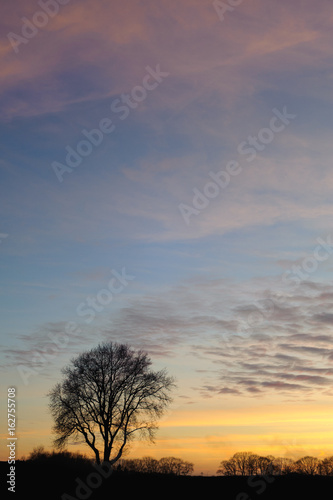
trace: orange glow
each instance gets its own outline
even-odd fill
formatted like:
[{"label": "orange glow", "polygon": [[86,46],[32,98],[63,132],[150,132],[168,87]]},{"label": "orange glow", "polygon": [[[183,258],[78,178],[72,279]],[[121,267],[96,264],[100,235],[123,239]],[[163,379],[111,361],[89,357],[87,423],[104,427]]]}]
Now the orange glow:
[{"label": "orange glow", "polygon": [[[228,458],[238,451],[250,451],[260,454],[287,457],[295,459],[308,455],[321,457],[333,455],[333,433],[331,426],[333,408],[307,405],[284,408],[280,406],[265,405],[254,408],[231,409],[189,410],[178,409],[161,421],[154,445],[143,441],[134,441],[123,458],[131,457],[137,458],[149,455],[158,459],[167,456],[175,456],[195,463],[194,474],[215,474],[220,461]],[[18,433],[18,456],[27,456],[35,446],[44,445],[46,449],[51,449],[50,422],[44,422],[44,426],[37,431],[31,429]],[[68,446],[68,450],[79,451],[90,456],[90,450],[84,445]],[[6,460],[4,453],[0,459]]]}]

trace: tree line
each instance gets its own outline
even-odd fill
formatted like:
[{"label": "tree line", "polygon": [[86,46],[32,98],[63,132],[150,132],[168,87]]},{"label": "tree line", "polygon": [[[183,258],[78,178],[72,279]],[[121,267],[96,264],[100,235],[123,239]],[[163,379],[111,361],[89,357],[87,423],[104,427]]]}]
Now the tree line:
[{"label": "tree line", "polygon": [[174,457],[164,457],[159,460],[151,457],[142,457],[144,458],[128,459],[121,459],[119,462],[119,469],[124,471],[141,473],[158,474],[165,474],[183,476],[191,475],[193,471],[194,465],[193,463]]},{"label": "tree line", "polygon": [[[152,474],[165,474],[181,476],[192,475],[194,464],[176,457],[164,457],[158,460],[152,457],[142,457],[144,458],[120,459],[115,467],[115,471],[122,472]],[[66,450],[58,452],[45,450],[44,446],[38,446],[33,449],[26,460],[38,463],[46,462],[51,465],[61,462],[82,465],[88,465],[95,461],[80,453],[73,453]]]},{"label": "tree line", "polygon": [[[271,455],[265,456],[261,456],[251,452],[237,452],[230,459],[221,461],[216,474],[226,476],[260,476],[293,474],[312,475],[333,476],[333,456],[327,457],[320,459],[316,457],[308,456],[303,457],[297,460],[283,457],[275,457]],[[126,473],[151,474],[163,474],[181,476],[193,475],[194,464],[176,457],[165,457],[158,459],[147,456],[142,458],[124,459],[120,459],[114,467],[114,471]],[[42,446],[38,446],[28,455],[27,459],[21,459],[38,463],[47,463],[51,466],[61,462],[70,465],[76,464],[82,466],[91,464],[94,460],[80,453],[74,453],[66,450],[58,452],[56,451],[48,451]]]},{"label": "tree line", "polygon": [[316,457],[308,456],[303,457],[297,460],[282,457],[276,458],[273,456],[260,456],[251,452],[236,452],[230,459],[221,461],[217,474],[227,476],[236,476],[275,475],[296,474],[333,476],[333,456],[320,459]]}]

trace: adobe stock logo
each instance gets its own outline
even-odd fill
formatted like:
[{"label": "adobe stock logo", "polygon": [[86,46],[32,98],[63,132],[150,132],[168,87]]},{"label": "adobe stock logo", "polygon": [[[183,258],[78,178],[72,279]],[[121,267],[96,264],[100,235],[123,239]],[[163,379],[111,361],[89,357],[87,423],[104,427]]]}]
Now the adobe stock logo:
[{"label": "adobe stock logo", "polygon": [[[297,288],[305,281],[309,279],[311,274],[315,273],[321,263],[326,261],[333,256],[333,239],[331,234],[327,234],[326,238],[319,237],[315,240],[318,244],[313,250],[311,254],[307,255],[297,264],[293,264],[291,268],[285,271],[281,277],[281,283],[293,286],[293,294],[295,295]],[[248,315],[245,321],[239,324],[237,331],[238,334],[246,334],[251,333],[266,321],[273,317],[274,312],[279,308],[283,307],[290,299],[288,294],[275,294],[274,298],[267,298],[259,301],[257,305],[253,304],[252,310]]]},{"label": "adobe stock logo", "polygon": [[94,490],[98,489],[102,484],[104,480],[109,478],[113,471],[113,466],[108,462],[103,462],[100,464],[93,464],[94,469],[95,467],[96,472],[92,472],[86,477],[85,481],[78,477],[75,480],[77,484],[75,492],[75,497],[66,493],[62,494],[61,500],[86,500],[90,497]]},{"label": "adobe stock logo", "polygon": [[[217,172],[209,172],[210,180],[206,183],[201,191],[197,188],[193,188],[194,196],[192,200],[192,206],[182,203],[178,205],[179,210],[186,224],[189,225],[191,216],[198,215],[209,206],[211,200],[216,198],[221,192],[227,188],[232,178],[240,174],[243,170],[242,166],[236,161],[229,161],[224,170]],[[273,114],[269,121],[268,127],[264,127],[260,129],[256,136],[249,135],[246,141],[240,142],[237,148],[237,152],[241,155],[246,157],[246,162],[253,162],[259,153],[263,152],[266,148],[274,139],[277,134],[282,132],[297,115],[288,113],[286,106],[283,106],[282,112],[275,108],[272,110]]]},{"label": "adobe stock logo", "polygon": [[100,290],[95,297],[88,296],[85,301],[80,303],[76,308],[76,312],[79,317],[86,317],[85,321],[88,325],[96,318],[96,312],[100,312],[104,310],[104,308],[110,304],[113,299],[113,294],[119,294],[128,285],[128,281],[134,280],[135,276],[127,274],[125,268],[122,268],[121,274],[114,270],[112,270],[113,277],[109,281],[106,288]]},{"label": "adobe stock logo", "polygon": [[224,17],[227,12],[231,12],[235,10],[235,8],[242,4],[245,0],[229,0],[225,2],[218,0],[214,0],[213,2],[213,6],[221,22],[223,22],[225,18],[226,17]]},{"label": "adobe stock logo", "polygon": [[292,283],[297,286],[301,284],[301,282],[308,279],[312,273],[316,272],[320,263],[326,261],[329,257],[333,255],[333,242],[331,234],[327,234],[326,241],[320,237],[315,241],[319,244],[313,249],[312,255],[305,256],[302,260],[301,264],[294,264],[291,269],[284,273],[282,278],[284,283]]},{"label": "adobe stock logo", "polygon": [[[117,127],[109,117],[104,117],[99,122],[96,128],[90,130],[84,129],[80,133],[85,137],[78,142],[74,148],[68,144],[65,148],[66,153],[64,163],[53,161],[51,165],[56,176],[59,182],[63,182],[64,175],[70,173],[82,163],[83,159],[87,157],[98,147],[102,144],[105,136],[111,134]],[[170,73],[161,70],[160,64],[157,64],[155,69],[149,66],[145,66],[146,73],[142,79],[141,85],[134,86],[128,94],[124,93],[118,98],[114,99],[110,104],[110,108],[113,113],[118,116],[121,121],[125,120],[130,114],[132,110],[137,108],[141,102],[145,100],[150,92],[157,88]]]}]

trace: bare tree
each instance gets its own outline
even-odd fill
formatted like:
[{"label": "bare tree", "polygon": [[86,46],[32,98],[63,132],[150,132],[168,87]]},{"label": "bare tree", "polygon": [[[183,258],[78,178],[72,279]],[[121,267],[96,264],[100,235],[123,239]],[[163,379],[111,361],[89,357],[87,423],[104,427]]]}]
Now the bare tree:
[{"label": "bare tree", "polygon": [[299,473],[304,474],[310,475],[314,475],[318,473],[319,464],[320,462],[318,458],[309,456],[305,456],[307,457],[303,457],[297,461],[296,462],[295,464]]},{"label": "bare tree", "polygon": [[274,459],[274,457],[273,456],[269,456],[265,457],[260,456],[257,463],[258,467],[258,474],[263,475],[268,475],[273,473],[274,469],[273,463]]},{"label": "bare tree", "polygon": [[220,467],[217,471],[217,474],[226,476],[245,475],[253,476],[259,474],[263,475],[272,474],[273,470],[273,463],[274,457],[270,456],[266,457],[262,457],[251,452],[237,452],[228,460],[224,460],[220,463]]},{"label": "bare tree", "polygon": [[143,457],[140,461],[141,467],[140,471],[144,473],[155,474],[153,473],[158,473],[159,469],[159,464],[158,460],[151,457]]},{"label": "bare tree", "polygon": [[273,462],[274,474],[279,475],[284,475],[292,473],[296,471],[294,462],[292,459],[284,457],[278,457],[273,460]]},{"label": "bare tree", "polygon": [[248,457],[247,462],[247,474],[251,476],[257,475],[259,470],[259,465],[260,459],[261,457],[255,454],[252,454]]},{"label": "bare tree", "polygon": [[151,362],[147,354],[141,351],[135,351],[126,345],[109,342],[102,344],[72,360],[70,365],[63,369],[64,380],[56,385],[50,392],[50,410],[55,421],[54,430],[57,436],[54,443],[56,447],[63,448],[69,440],[83,441],[94,451],[97,464],[101,459],[101,447],[103,451],[103,460],[113,464],[121,457],[126,445],[139,432],[153,441],[157,420],[164,412],[166,407],[171,400],[169,392],[174,386],[173,378],[167,376],[165,370],[157,371],[150,370]]},{"label": "bare tree", "polygon": [[332,476],[333,474],[333,456],[329,457],[327,457],[321,461],[320,465],[319,466],[320,473],[321,475],[325,475]]},{"label": "bare tree", "polygon": [[142,457],[144,458],[129,459],[121,460],[121,464],[122,468],[127,470],[127,471],[139,473],[157,474],[180,475],[186,476],[192,474],[194,466],[193,463],[185,461],[179,458],[171,457],[164,457],[159,460],[149,457]]},{"label": "bare tree", "polygon": [[237,471],[239,475],[251,475],[253,472],[254,458],[258,457],[256,456],[251,452],[237,452],[231,457],[235,460],[237,467]]},{"label": "bare tree", "polygon": [[190,462],[185,461],[179,458],[171,457],[164,457],[159,460],[159,471],[164,474],[183,475],[188,475],[192,473],[194,465]]},{"label": "bare tree", "polygon": [[216,473],[219,475],[232,476],[237,475],[238,471],[237,464],[236,460],[233,457],[228,460],[224,460],[220,462],[220,466]]}]

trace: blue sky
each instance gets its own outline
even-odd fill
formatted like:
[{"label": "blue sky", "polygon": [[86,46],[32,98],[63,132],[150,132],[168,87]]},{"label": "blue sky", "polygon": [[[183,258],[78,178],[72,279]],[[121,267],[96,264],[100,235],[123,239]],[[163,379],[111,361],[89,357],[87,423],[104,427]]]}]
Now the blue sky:
[{"label": "blue sky", "polygon": [[[333,449],[333,435],[327,436],[325,449],[308,443],[323,409],[331,408],[332,350],[332,256],[330,248],[333,208],[331,197],[332,185],[332,6],[328,0],[300,2],[249,0],[226,14],[222,23],[210,1],[155,2],[130,0],[124,4],[71,0],[34,36],[14,51],[7,33],[22,34],[22,16],[31,20],[40,7],[33,0],[2,6],[0,53],[2,59],[1,176],[0,268],[2,273],[1,298],[1,339],[4,386],[15,385],[28,399],[21,404],[31,416],[34,408],[42,408],[45,445],[50,445],[50,419],[47,415],[45,394],[59,378],[61,368],[71,356],[104,340],[125,341],[148,350],[157,366],[165,366],[179,380],[173,417],[189,427],[194,414],[202,416],[201,433],[208,432],[210,412],[221,412],[220,424],[223,429],[223,412],[236,409],[250,413],[255,408],[308,405],[314,413],[313,424],[295,443],[289,440],[287,422],[278,431],[280,442],[288,442],[290,454],[294,447],[318,454]],[[78,305],[103,296],[114,271],[121,272],[134,276],[96,315],[89,325],[77,312]],[[114,128],[83,158],[75,169],[66,163],[67,146],[77,151],[86,131],[96,130],[105,119],[111,120]],[[33,359],[49,342],[49,334],[61,335],[71,320],[82,332],[40,366]],[[228,169],[229,162],[237,162],[239,170],[199,211],[193,199],[198,191],[203,194],[212,175]],[[219,437],[209,438],[216,446],[196,452],[180,445],[173,450],[189,460],[194,455],[203,471],[214,471]],[[38,423],[27,425],[21,410],[22,449],[26,453],[38,440]],[[240,149],[240,144],[263,138],[252,162]],[[148,453],[163,453],[163,431],[169,444],[176,438],[164,420],[160,444]],[[38,371],[25,385],[15,366],[20,363]],[[298,264],[305,277],[288,283],[283,277]],[[267,443],[257,428],[253,451],[266,449]],[[242,444],[237,439],[218,455],[231,451],[238,451]],[[185,205],[193,211],[186,224],[179,207]],[[57,177],[53,162],[62,163],[67,170]],[[279,113],[293,118],[275,120],[273,132],[270,123]],[[316,253],[319,237],[329,246]],[[121,105],[127,106],[127,113],[114,111]],[[285,444],[276,452],[286,453]]]}]

